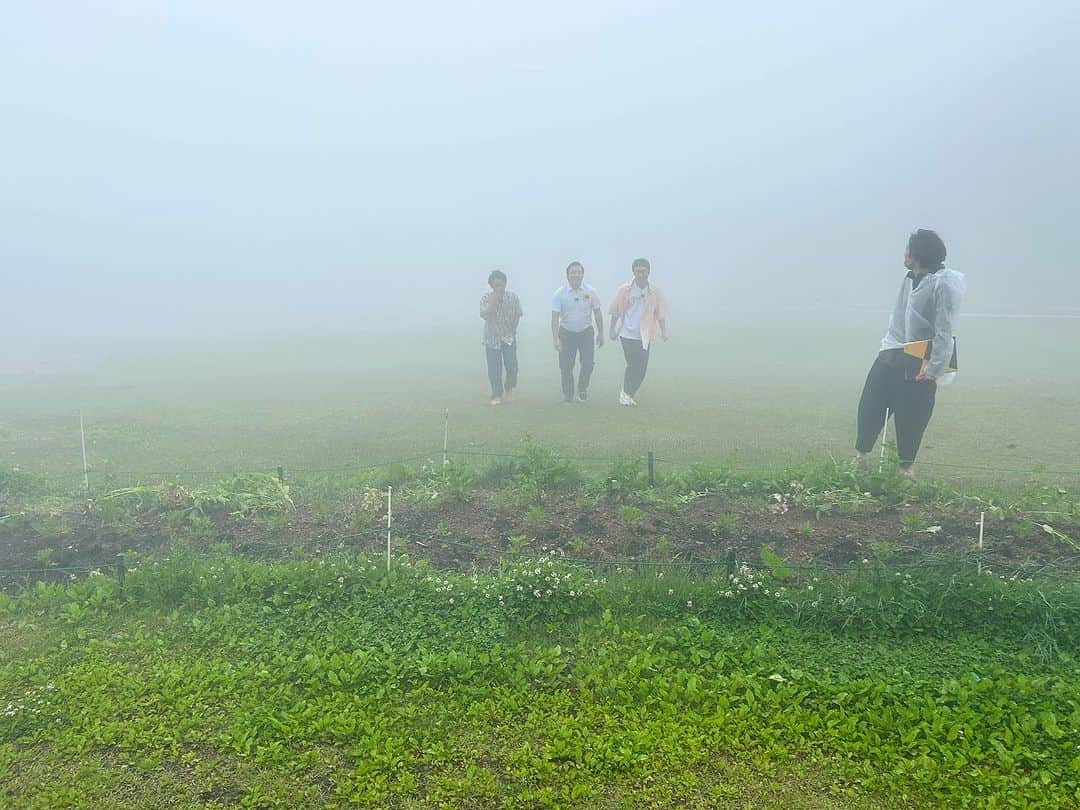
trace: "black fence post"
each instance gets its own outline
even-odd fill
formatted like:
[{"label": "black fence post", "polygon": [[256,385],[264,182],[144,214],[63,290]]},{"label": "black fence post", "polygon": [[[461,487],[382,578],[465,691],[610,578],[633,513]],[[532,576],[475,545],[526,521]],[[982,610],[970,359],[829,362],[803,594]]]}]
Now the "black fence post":
[{"label": "black fence post", "polygon": [[284,474],[284,470],[282,466],[277,466],[277,477],[280,483],[284,483],[285,479]]},{"label": "black fence post", "polygon": [[126,569],[125,558],[123,552],[118,554],[117,571],[118,583],[122,586],[125,580]]},{"label": "black fence post", "polygon": [[655,485],[655,451],[649,450],[647,454],[647,460],[648,482],[649,486],[651,487]]}]

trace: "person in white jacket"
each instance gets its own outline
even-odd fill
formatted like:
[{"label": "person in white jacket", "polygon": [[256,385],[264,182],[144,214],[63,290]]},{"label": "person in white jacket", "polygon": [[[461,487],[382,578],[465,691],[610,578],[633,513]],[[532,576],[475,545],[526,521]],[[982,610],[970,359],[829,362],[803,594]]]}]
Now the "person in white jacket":
[{"label": "person in white jacket", "polygon": [[[964,274],[945,267],[946,247],[939,235],[932,230],[918,229],[908,239],[904,263],[908,271],[901,284],[887,332],[881,342],[878,354],[867,376],[858,406],[855,462],[864,468],[889,415],[893,415],[901,474],[911,477],[916,456],[934,408],[938,382],[948,375],[955,355],[954,330],[966,284]],[[924,358],[905,351],[905,345],[929,340],[929,347]]]}]

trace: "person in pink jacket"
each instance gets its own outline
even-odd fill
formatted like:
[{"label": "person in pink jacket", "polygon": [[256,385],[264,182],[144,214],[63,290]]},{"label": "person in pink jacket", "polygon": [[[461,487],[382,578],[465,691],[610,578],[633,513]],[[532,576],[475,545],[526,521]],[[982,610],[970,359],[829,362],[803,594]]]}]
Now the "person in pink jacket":
[{"label": "person in pink jacket", "polygon": [[613,341],[618,337],[622,345],[627,365],[618,401],[622,406],[633,406],[637,404],[634,397],[643,382],[647,369],[651,341],[658,335],[663,342],[668,340],[667,328],[668,306],[662,291],[649,281],[650,265],[647,259],[639,258],[631,263],[634,280],[619,286],[610,309],[610,337]]}]

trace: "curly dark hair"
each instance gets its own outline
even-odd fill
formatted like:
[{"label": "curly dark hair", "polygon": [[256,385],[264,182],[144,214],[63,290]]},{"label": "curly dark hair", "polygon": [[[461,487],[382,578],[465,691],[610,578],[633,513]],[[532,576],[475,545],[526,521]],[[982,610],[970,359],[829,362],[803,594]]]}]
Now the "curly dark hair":
[{"label": "curly dark hair", "polygon": [[489,274],[488,281],[489,286],[495,279],[500,279],[504,282],[508,281],[507,280],[507,276],[503,271],[499,270],[494,270]]},{"label": "curly dark hair", "polygon": [[943,241],[935,231],[927,229],[917,229],[909,236],[908,249],[911,256],[923,268],[927,270],[936,270],[943,267],[946,256],[946,247]]}]

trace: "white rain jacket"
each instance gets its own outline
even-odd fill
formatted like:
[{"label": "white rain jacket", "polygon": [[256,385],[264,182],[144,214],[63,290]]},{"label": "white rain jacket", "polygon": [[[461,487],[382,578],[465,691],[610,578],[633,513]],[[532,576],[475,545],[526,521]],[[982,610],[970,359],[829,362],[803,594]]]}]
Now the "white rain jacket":
[{"label": "white rain jacket", "polygon": [[953,350],[954,327],[958,318],[960,304],[966,291],[965,275],[948,267],[922,275],[917,287],[911,274],[906,275],[900,288],[887,332],[881,343],[881,350],[902,348],[905,343],[929,339],[933,341],[926,373],[940,379],[946,374]]}]

